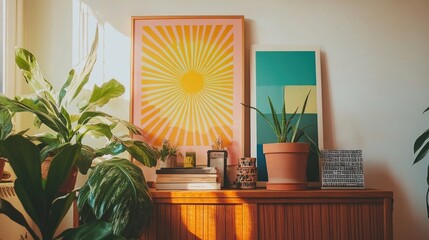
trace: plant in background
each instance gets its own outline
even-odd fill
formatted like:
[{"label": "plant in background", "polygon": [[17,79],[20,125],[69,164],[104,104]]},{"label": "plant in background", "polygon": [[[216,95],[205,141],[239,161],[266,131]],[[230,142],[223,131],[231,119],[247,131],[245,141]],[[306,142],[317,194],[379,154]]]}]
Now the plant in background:
[{"label": "plant in background", "polygon": [[[53,239],[56,230],[75,199],[77,190],[70,189],[64,193],[59,190],[72,171],[77,167],[81,173],[86,174],[94,159],[98,157],[116,155],[126,151],[136,160],[149,167],[156,166],[158,156],[155,148],[142,141],[131,138],[129,134],[119,136],[114,133],[114,129],[119,125],[125,126],[132,135],[142,135],[142,131],[139,127],[97,109],[107,104],[111,99],[121,96],[125,90],[122,84],[113,79],[99,86],[94,86],[89,98],[78,102],[78,97],[87,83],[96,59],[96,51],[98,43],[98,32],[97,30],[91,50],[82,69],[79,73],[72,69],[67,80],[58,92],[54,90],[52,84],[44,79],[35,57],[28,51],[22,48],[16,48],[16,63],[22,71],[25,81],[34,92],[29,96],[17,96],[12,99],[0,94],[0,109],[7,109],[9,114],[27,112],[33,115],[36,128],[44,125],[53,131],[24,137],[23,133],[16,135],[11,135],[5,131],[6,139],[0,141],[0,152],[5,155],[17,176],[14,184],[16,193],[26,211],[40,231],[42,239]],[[79,228],[67,230],[64,239],[95,239],[101,236],[111,239],[121,238],[118,234],[125,236],[133,236],[142,229],[135,229],[144,225],[139,225],[143,213],[146,224],[151,214],[151,199],[142,173],[130,166],[131,162],[125,163],[126,159],[104,163],[99,167],[109,166],[113,170],[89,179],[98,178],[97,188],[92,187],[92,180],[85,185],[92,195],[104,195],[109,201],[110,206],[121,206],[113,209],[106,207],[106,201],[93,200],[90,196],[87,203],[94,209],[101,209],[107,214],[100,214],[94,210],[94,218],[87,214],[83,225]],[[22,214],[5,199],[0,199],[0,214],[5,214],[13,220],[27,229],[34,239],[40,238],[26,221]],[[48,156],[52,158],[45,182],[42,178],[41,164]],[[84,140],[88,135],[104,141],[98,141],[98,147],[89,146]],[[138,213],[123,214],[135,210],[130,207],[136,207],[138,201],[141,205]],[[71,104],[77,102],[77,111],[72,111]],[[115,216],[128,216],[126,221]],[[124,194],[131,189],[131,194]],[[0,114],[8,112],[1,110]]]},{"label": "plant in background", "polygon": [[[429,141],[427,141],[429,138],[429,129],[428,129],[420,135],[415,141],[414,146],[414,153],[417,154],[413,163],[413,165],[417,163],[423,159],[427,154],[429,150]],[[426,200],[427,214],[429,219],[429,166],[428,164],[427,173],[427,178],[426,180],[428,185],[428,189],[426,195]],[[427,109],[423,111],[423,114],[428,111],[429,111],[429,107]]]},{"label": "plant in background", "polygon": [[165,162],[168,157],[173,156],[181,156],[181,154],[182,153],[178,152],[178,147],[170,144],[168,139],[163,139],[162,141],[162,145],[158,150],[159,157],[161,160],[161,161]]}]

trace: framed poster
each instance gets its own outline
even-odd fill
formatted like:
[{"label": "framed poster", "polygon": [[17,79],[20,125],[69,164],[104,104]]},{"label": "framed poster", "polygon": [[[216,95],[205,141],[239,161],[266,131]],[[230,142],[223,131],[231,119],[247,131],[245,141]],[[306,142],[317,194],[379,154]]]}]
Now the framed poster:
[{"label": "framed poster", "polygon": [[227,148],[230,161],[236,162],[238,158],[242,156],[244,145],[244,111],[240,103],[244,101],[244,16],[173,16],[169,17],[132,17],[132,88],[131,115],[132,123],[141,127],[148,143],[159,147],[163,139],[167,139],[173,144],[177,145],[183,156],[186,151],[196,152],[196,159],[197,165],[206,164],[207,152],[216,139],[221,138]]},{"label": "framed poster", "polygon": [[[252,48],[251,64],[252,68],[251,83],[251,105],[255,106],[271,119],[271,112],[267,98],[269,96],[273,103],[275,109],[281,109],[284,101],[287,115],[293,114],[297,107],[301,107],[308,92],[311,91],[307,104],[306,111],[301,120],[300,127],[308,126],[305,131],[313,140],[317,142],[319,149],[323,149],[323,128],[321,78],[320,61],[320,50],[316,47],[269,46],[262,46],[254,45]],[[251,130],[256,129],[251,134],[251,155],[257,157],[258,177],[258,181],[267,181],[268,179],[264,154],[262,151],[262,144],[277,142],[274,132],[262,117],[254,111],[250,111],[251,117]],[[310,152],[307,173],[308,182],[320,182],[320,164],[318,156],[315,152]],[[307,140],[302,138],[303,141]]]}]

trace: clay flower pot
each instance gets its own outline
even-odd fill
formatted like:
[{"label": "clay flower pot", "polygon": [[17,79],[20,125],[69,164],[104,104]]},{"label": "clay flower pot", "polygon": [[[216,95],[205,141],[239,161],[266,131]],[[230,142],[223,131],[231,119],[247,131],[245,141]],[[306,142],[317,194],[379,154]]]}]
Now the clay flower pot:
[{"label": "clay flower pot", "polygon": [[266,159],[268,178],[268,182],[266,186],[267,190],[301,190],[307,188],[307,163],[309,151],[309,143],[272,143],[270,144],[263,144],[263,149]]},{"label": "clay flower pot", "polygon": [[2,178],[5,164],[7,160],[5,158],[1,158],[0,156],[0,181]]}]

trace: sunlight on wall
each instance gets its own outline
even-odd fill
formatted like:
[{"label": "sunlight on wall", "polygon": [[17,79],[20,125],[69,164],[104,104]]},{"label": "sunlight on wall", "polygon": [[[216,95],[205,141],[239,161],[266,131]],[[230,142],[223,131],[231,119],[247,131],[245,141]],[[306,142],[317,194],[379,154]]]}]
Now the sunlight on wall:
[{"label": "sunlight on wall", "polygon": [[102,15],[94,11],[86,4],[79,0],[73,0],[73,44],[72,62],[75,67],[83,62],[82,60],[88,53],[95,35],[96,28],[98,23],[99,41],[97,61],[92,72],[91,77],[87,86],[91,88],[95,84],[99,85],[113,78],[124,84],[126,90],[122,98],[129,102],[130,96],[130,38],[114,28],[112,25],[105,21]]}]

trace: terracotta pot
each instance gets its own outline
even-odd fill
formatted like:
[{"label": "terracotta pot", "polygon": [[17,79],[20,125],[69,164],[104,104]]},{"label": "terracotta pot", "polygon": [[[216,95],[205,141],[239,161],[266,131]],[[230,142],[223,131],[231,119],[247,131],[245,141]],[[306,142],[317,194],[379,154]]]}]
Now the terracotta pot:
[{"label": "terracotta pot", "polygon": [[307,163],[309,151],[309,143],[273,143],[271,144],[263,144],[263,151],[265,155],[268,174],[268,182],[266,186],[267,190],[297,190],[306,189],[307,185]]},{"label": "terracotta pot", "polygon": [[0,158],[0,181],[2,178],[4,169],[6,161],[8,161],[4,158]]}]

